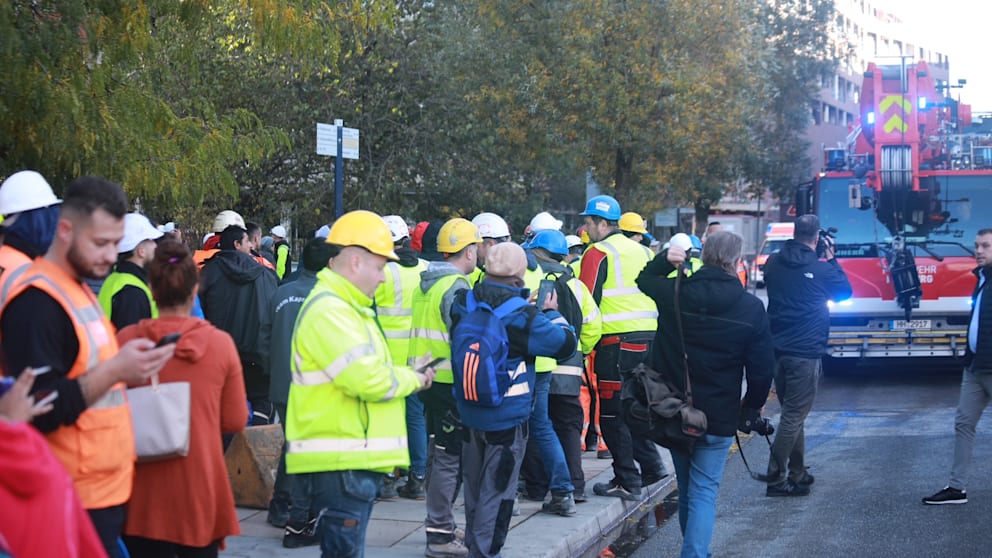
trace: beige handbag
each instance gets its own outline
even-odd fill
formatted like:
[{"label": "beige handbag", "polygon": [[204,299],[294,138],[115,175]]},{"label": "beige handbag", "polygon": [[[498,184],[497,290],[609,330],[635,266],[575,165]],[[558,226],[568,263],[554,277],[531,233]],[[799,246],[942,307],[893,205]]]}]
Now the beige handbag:
[{"label": "beige handbag", "polygon": [[132,420],[138,462],[147,462],[187,456],[189,450],[190,434],[190,382],[159,383],[157,373],[152,379],[151,385],[131,388],[127,392]]}]

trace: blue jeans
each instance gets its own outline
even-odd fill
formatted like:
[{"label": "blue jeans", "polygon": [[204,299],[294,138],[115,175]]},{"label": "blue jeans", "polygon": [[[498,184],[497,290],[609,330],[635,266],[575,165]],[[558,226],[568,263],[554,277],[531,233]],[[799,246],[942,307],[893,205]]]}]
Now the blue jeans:
[{"label": "blue jeans", "polygon": [[675,451],[671,452],[677,475],[679,499],[679,522],[683,537],[681,558],[705,558],[711,555],[709,548],[714,527],[716,511],[716,498],[729,451],[733,438],[707,434],[697,442],[691,456]]},{"label": "blue jeans", "polygon": [[549,391],[551,380],[551,372],[536,374],[534,397],[534,403],[529,420],[530,437],[527,444],[533,444],[538,449],[546,471],[550,479],[548,488],[554,494],[559,493],[570,493],[574,491],[574,487],[571,482],[571,477],[561,444],[553,428],[548,412]]},{"label": "blue jeans", "polygon": [[315,508],[320,511],[317,531],[320,537],[321,554],[322,558],[362,558],[364,554],[365,535],[371,512],[383,474],[359,470],[345,470],[300,475],[312,483],[312,501]]},{"label": "blue jeans", "polygon": [[428,436],[426,424],[424,404],[417,394],[412,394],[406,397],[406,414],[408,445],[410,460],[410,473],[423,479],[426,474],[428,451]]}]

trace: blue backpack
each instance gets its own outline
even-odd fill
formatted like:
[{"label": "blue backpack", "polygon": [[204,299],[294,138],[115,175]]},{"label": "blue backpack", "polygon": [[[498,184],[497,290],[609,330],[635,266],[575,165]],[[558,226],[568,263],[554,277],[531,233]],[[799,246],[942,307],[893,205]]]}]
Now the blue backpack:
[{"label": "blue backpack", "polygon": [[494,309],[489,304],[475,300],[473,290],[468,290],[466,296],[467,313],[454,328],[451,339],[451,349],[454,380],[454,393],[457,400],[487,407],[496,407],[500,405],[512,381],[511,371],[507,365],[509,342],[506,330],[501,319],[529,303],[521,297],[512,297]]}]

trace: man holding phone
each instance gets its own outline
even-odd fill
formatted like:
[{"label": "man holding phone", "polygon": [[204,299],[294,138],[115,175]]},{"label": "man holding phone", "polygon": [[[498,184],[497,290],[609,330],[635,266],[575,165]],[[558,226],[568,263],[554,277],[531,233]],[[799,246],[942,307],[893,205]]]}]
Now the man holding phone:
[{"label": "man holding phone", "polygon": [[50,412],[34,417],[32,423],[42,433],[70,476],[109,556],[118,556],[116,541],[124,524],[124,507],[130,497],[134,471],[134,440],[124,387],[129,383],[142,383],[159,371],[173,354],[174,345],[158,348],[149,339],[136,339],[118,348],[111,325],[83,278],[105,278],[117,258],[117,245],[123,236],[123,219],[127,209],[127,197],[118,185],[100,178],[84,177],[71,182],[66,191],[53,242],[45,256],[32,263],[11,290],[9,301],[0,311],[0,335],[5,359],[3,370],[12,371],[49,366],[52,370],[35,378],[33,394],[58,393]]}]

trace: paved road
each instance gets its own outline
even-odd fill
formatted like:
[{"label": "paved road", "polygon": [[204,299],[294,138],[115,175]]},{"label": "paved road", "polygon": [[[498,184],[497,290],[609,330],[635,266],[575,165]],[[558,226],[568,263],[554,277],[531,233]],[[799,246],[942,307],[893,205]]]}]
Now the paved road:
[{"label": "paved road", "polygon": [[[961,374],[953,369],[910,369],[901,365],[861,370],[852,375],[825,378],[807,425],[807,462],[817,480],[809,497],[766,499],[763,485],[748,478],[739,457],[732,454],[719,495],[717,521],[712,548],[715,557],[744,557],[978,557],[992,557],[992,423],[979,424],[967,506],[923,506],[919,499],[945,485],[953,446],[953,417]],[[681,540],[676,519],[667,520],[632,556],[636,558],[677,556]],[[744,442],[746,455],[763,470],[767,463],[767,445],[763,439],[754,438]]]}]

